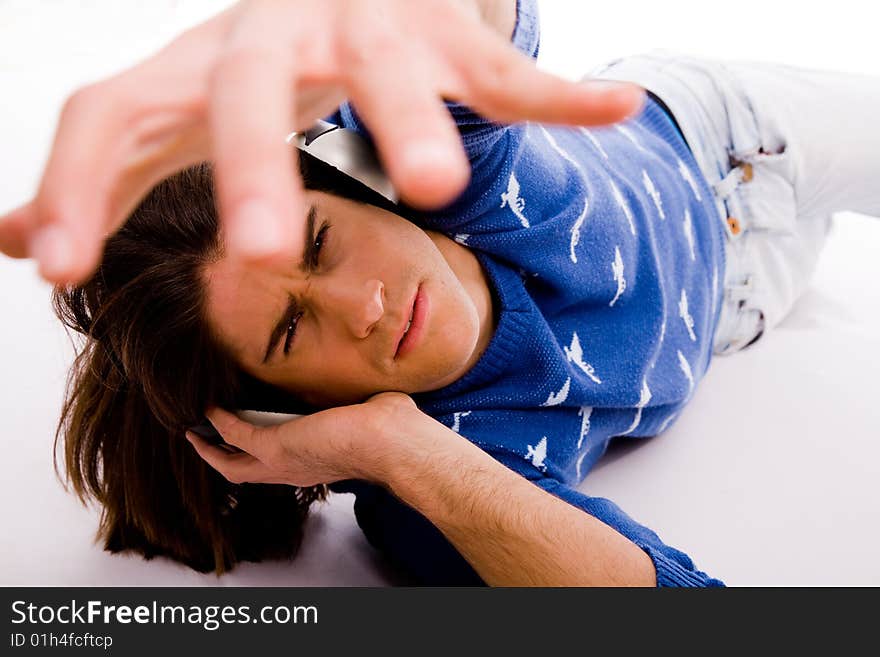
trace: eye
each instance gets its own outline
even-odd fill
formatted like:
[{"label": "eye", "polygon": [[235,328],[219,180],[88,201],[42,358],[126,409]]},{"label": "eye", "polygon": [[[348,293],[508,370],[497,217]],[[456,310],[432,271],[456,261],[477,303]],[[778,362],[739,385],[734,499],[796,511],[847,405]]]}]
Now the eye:
[{"label": "eye", "polygon": [[287,328],[287,332],[283,350],[283,352],[286,356],[289,353],[291,342],[294,336],[296,330],[296,326],[303,313],[302,312],[298,312],[291,318]]},{"label": "eye", "polygon": [[319,258],[326,241],[328,232],[331,226],[330,222],[324,222],[318,232],[314,239],[312,247],[310,250],[310,260],[309,264],[311,268],[316,268],[319,262]]},{"label": "eye", "polygon": [[[313,269],[318,267],[320,254],[325,244],[328,232],[331,226],[330,222],[324,222],[318,232],[309,251],[309,266]],[[286,337],[283,351],[285,355],[289,353],[290,347],[296,331],[297,324],[303,313],[298,311],[290,320],[288,324]]]}]

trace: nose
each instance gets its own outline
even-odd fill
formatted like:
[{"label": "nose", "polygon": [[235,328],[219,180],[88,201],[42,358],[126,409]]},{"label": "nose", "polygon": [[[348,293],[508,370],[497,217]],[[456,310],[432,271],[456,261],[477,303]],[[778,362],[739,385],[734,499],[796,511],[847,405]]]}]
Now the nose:
[{"label": "nose", "polygon": [[352,336],[359,338],[367,337],[383,316],[385,297],[383,281],[372,279],[365,282],[353,284],[350,280],[337,279],[314,291],[325,316],[337,318]]}]

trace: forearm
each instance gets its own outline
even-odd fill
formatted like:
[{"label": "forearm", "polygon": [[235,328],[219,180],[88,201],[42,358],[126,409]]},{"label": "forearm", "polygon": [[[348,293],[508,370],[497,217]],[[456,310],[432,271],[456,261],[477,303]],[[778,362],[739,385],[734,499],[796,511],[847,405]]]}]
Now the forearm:
[{"label": "forearm", "polygon": [[590,515],[534,485],[440,423],[432,421],[429,426],[420,425],[417,435],[401,436],[386,454],[393,454],[383,473],[383,484],[395,495],[428,518],[447,538],[488,585],[499,586],[655,586],[655,574],[652,561],[644,551],[612,528]]}]

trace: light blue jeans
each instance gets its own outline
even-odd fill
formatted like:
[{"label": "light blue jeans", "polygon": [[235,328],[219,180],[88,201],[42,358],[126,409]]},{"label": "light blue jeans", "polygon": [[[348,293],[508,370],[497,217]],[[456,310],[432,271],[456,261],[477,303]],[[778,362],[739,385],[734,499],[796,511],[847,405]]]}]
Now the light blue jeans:
[{"label": "light blue jeans", "polygon": [[662,100],[671,111],[715,195],[718,217],[726,233],[726,267],[721,315],[712,346],[716,354],[729,354],[749,345],[784,318],[809,283],[835,211],[851,211],[880,217],[880,77],[815,71],[774,64],[704,59],[663,51],[616,60],[592,73],[596,77],[637,82]]}]

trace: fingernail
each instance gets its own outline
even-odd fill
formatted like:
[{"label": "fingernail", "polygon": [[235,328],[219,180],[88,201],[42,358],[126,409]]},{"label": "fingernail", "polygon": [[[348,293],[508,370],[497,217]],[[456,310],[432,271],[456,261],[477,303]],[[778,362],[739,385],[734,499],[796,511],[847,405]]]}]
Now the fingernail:
[{"label": "fingernail", "polygon": [[64,230],[56,226],[49,226],[41,230],[31,241],[29,245],[29,255],[39,262],[42,275],[51,275],[68,272],[73,263],[73,246],[69,237]]},{"label": "fingernail", "polygon": [[264,201],[251,200],[246,202],[239,208],[236,219],[230,229],[229,239],[234,250],[245,256],[255,258],[263,257],[277,253],[281,249],[283,240],[283,233],[280,219]]},{"label": "fingernail", "polygon": [[192,442],[194,439],[194,437],[192,433],[188,431],[185,432],[185,437],[186,437],[188,441]]}]

